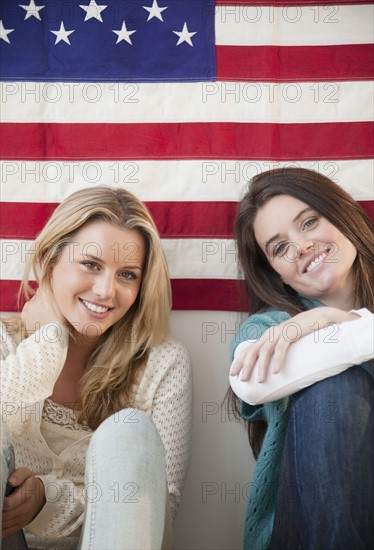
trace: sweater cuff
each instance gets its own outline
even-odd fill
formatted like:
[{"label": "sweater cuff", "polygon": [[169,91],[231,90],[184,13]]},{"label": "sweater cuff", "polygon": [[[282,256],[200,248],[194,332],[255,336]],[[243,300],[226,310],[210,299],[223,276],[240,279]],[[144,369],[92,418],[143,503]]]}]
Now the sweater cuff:
[{"label": "sweater cuff", "polygon": [[31,533],[39,537],[45,537],[45,528],[50,522],[54,514],[56,498],[58,498],[58,494],[53,497],[50,488],[56,485],[56,479],[54,476],[44,475],[36,475],[34,476],[41,480],[44,486],[46,501],[45,505],[39,513],[30,523],[26,525],[26,529]]}]

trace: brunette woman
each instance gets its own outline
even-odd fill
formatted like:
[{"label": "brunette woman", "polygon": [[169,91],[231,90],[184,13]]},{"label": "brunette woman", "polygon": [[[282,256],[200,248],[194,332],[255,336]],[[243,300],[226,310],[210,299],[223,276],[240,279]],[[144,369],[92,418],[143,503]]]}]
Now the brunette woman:
[{"label": "brunette woman", "polygon": [[235,406],[247,423],[250,441],[257,463],[248,504],[245,527],[245,548],[253,550],[268,548],[277,549],[340,550],[373,548],[372,512],[373,508],[373,481],[372,470],[374,446],[373,403],[373,309],[373,226],[358,204],[343,189],[321,174],[300,168],[287,168],[261,173],[253,179],[240,205],[236,226],[239,256],[250,298],[250,316],[242,325],[233,343],[233,362],[230,381],[236,396],[231,396]]}]

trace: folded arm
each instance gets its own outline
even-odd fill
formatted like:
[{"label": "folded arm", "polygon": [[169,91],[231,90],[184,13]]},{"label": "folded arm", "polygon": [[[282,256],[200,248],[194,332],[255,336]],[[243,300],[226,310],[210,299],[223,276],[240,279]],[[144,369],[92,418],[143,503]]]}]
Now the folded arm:
[{"label": "folded arm", "polygon": [[[240,372],[234,376],[230,376],[230,384],[236,395],[245,402],[254,405],[260,404],[276,400],[292,394],[321,380],[336,375],[350,367],[373,358],[374,354],[374,315],[366,309],[355,312],[360,316],[355,320],[332,325],[312,332],[302,337],[290,345],[287,350],[281,372],[274,373],[273,363],[277,360],[272,356],[269,361],[269,367],[266,378],[262,383],[258,382],[259,374],[259,360],[255,362],[248,380],[242,380]],[[232,369],[241,355],[243,363],[243,354],[253,346],[257,344],[257,341],[244,341],[236,349]]]}]

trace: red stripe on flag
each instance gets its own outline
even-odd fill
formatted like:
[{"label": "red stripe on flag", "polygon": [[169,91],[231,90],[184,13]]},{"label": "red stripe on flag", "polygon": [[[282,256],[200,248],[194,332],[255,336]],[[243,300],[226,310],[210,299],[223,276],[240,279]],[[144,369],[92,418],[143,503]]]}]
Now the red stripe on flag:
[{"label": "red stripe on flag", "polygon": [[358,201],[361,206],[368,216],[373,222],[374,224],[374,200],[368,200],[366,201]]},{"label": "red stripe on flag", "polygon": [[[244,286],[243,281],[229,280],[212,280],[190,279],[175,279],[171,281],[173,294],[173,310],[201,310],[244,311],[248,309],[245,300],[240,300],[239,295],[242,294],[240,288]],[[17,311],[17,296],[20,284],[19,281],[0,280],[0,312]]]},{"label": "red stripe on flag", "polygon": [[145,202],[149,208],[160,233],[161,237],[174,238],[232,238],[234,231],[234,222],[238,206],[237,202],[215,202]]},{"label": "red stripe on flag", "polygon": [[173,279],[171,282],[173,294],[173,310],[194,310],[239,311],[248,311],[248,305],[245,300],[239,297],[244,295],[244,282],[236,280]]},{"label": "red stripe on flag", "polygon": [[[238,204],[234,202],[146,202],[162,238],[233,238],[234,232],[234,222]],[[58,204],[44,203],[0,203],[0,239],[20,239],[33,240],[42,229],[55,208]],[[357,201],[374,222],[374,200]]]},{"label": "red stripe on flag", "polygon": [[[18,311],[18,293],[20,286],[20,281],[6,280],[0,280],[0,312],[6,312],[10,311],[14,312]],[[22,307],[22,303],[20,303],[20,307]]]},{"label": "red stripe on flag", "polygon": [[52,214],[58,204],[44,203],[18,203],[4,202],[0,204],[0,238],[5,239],[34,239],[44,226],[46,222]]},{"label": "red stripe on flag", "polygon": [[[231,238],[233,234],[233,227],[237,206],[237,202],[146,202],[160,233],[161,237],[172,238]],[[2,202],[0,206],[0,238],[7,239],[34,239],[42,229],[58,204],[48,203],[24,203]]]},{"label": "red stripe on flag", "polygon": [[285,161],[290,160],[348,159],[371,158],[374,145],[374,122],[284,123],[217,123],[182,123],[116,124],[94,123],[69,124],[49,123],[3,123],[1,158],[11,160],[71,160],[94,159],[98,160],[153,159],[241,159]]},{"label": "red stripe on flag", "polygon": [[[236,46],[217,46],[217,74],[218,80],[224,81],[285,82],[319,81],[366,80],[374,79],[374,44],[359,44],[358,45],[320,46],[252,46],[248,47]],[[253,91],[249,92],[251,98]]]}]

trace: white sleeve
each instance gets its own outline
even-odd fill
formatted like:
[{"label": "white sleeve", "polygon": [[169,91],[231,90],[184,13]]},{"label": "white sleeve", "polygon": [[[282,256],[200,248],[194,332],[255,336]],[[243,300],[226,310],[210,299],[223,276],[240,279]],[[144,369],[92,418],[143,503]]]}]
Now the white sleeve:
[{"label": "white sleeve", "polygon": [[27,531],[38,537],[47,539],[50,538],[65,537],[76,534],[74,533],[82,526],[85,507],[85,489],[83,484],[79,483],[75,483],[67,479],[60,479],[53,475],[36,475],[43,483],[45,489],[46,503],[39,513],[26,527]]},{"label": "white sleeve", "polygon": [[[257,382],[258,366],[256,363],[249,380],[244,382],[240,380],[240,376],[230,376],[230,383],[234,392],[241,400],[252,405],[256,405],[277,400],[292,394],[317,382],[340,373],[350,367],[374,358],[374,315],[365,308],[354,312],[360,315],[359,319],[329,326],[309,334],[292,344],[287,351],[285,362],[279,374],[273,374],[271,360],[266,380],[263,384]],[[255,341],[243,341],[235,350],[234,361],[245,348]]]},{"label": "white sleeve", "polygon": [[3,324],[0,324],[1,334],[1,362],[0,366],[1,386],[1,392],[0,399],[2,403],[21,402],[25,405],[34,403],[43,400],[51,395],[57,378],[64,364],[66,358],[68,342],[68,334],[66,328],[57,323],[49,323],[17,345]]},{"label": "white sleeve", "polygon": [[164,445],[171,515],[174,520],[181,498],[181,493],[187,472],[190,454],[191,440],[193,397],[192,370],[188,353],[182,344],[174,342],[175,355],[171,364],[157,389],[153,402],[151,417],[159,433]]}]

